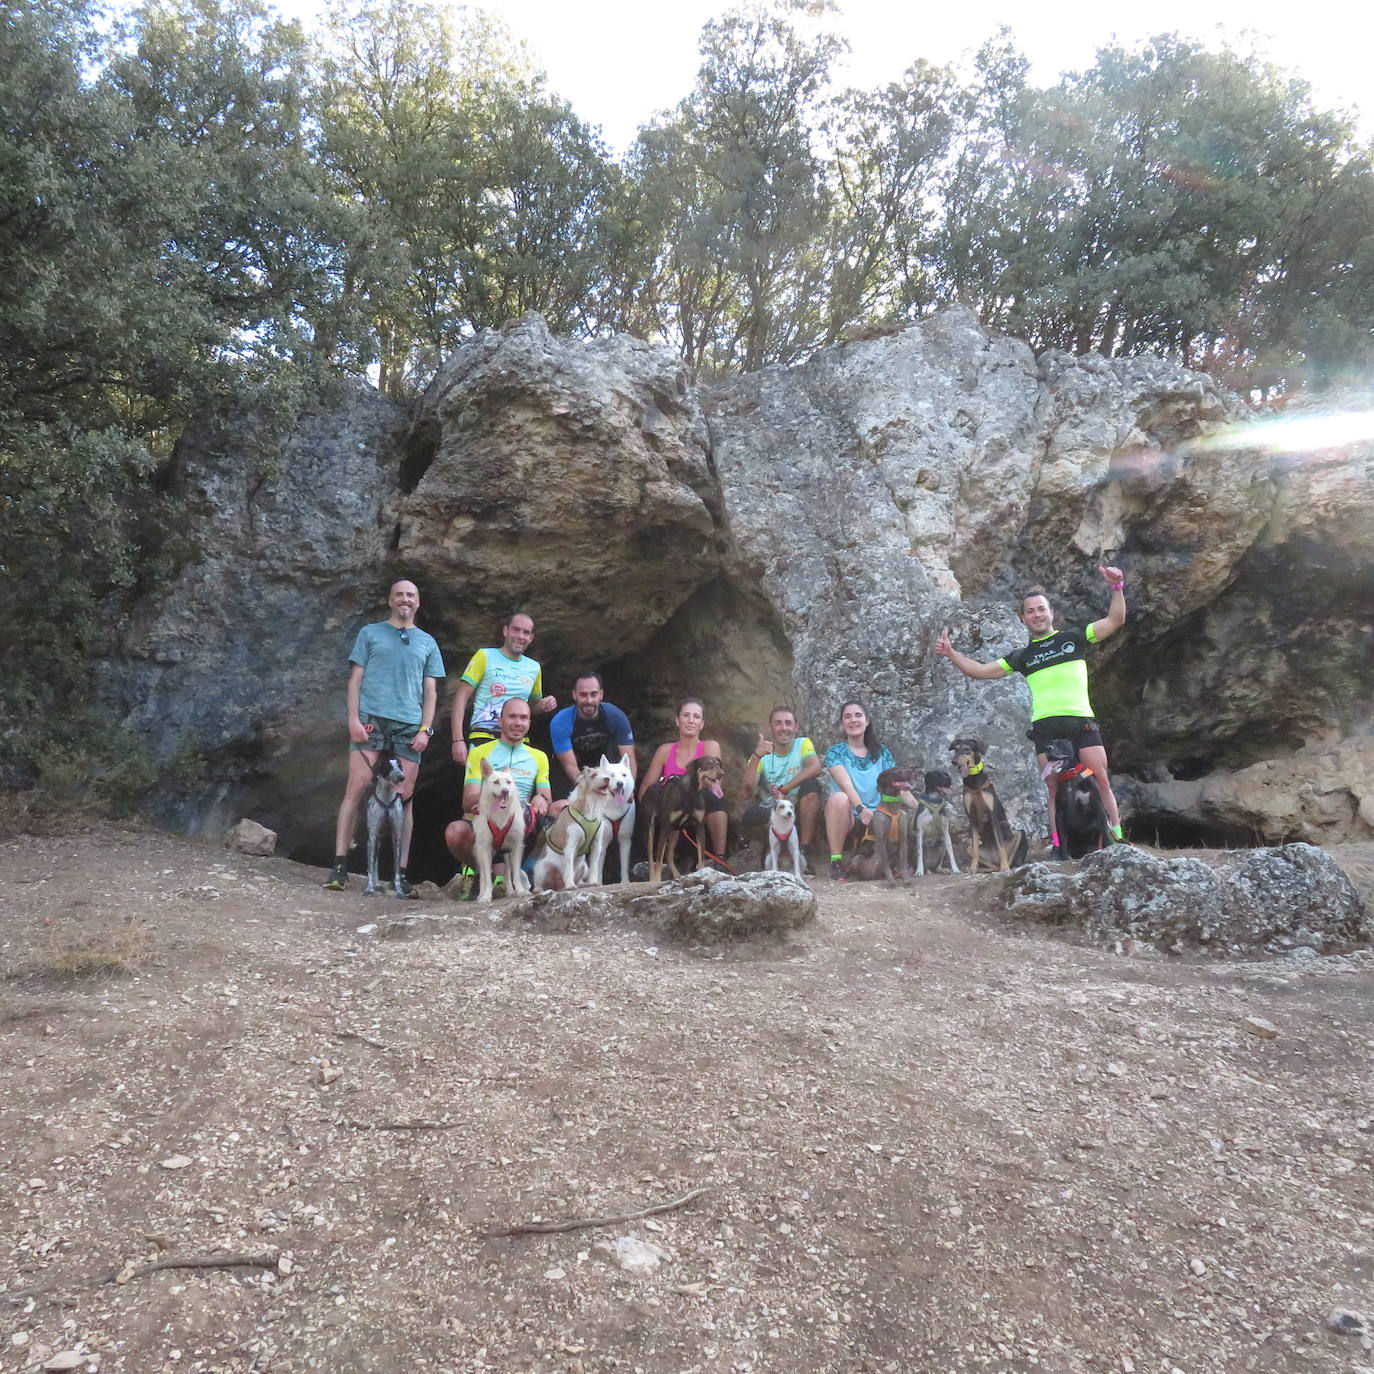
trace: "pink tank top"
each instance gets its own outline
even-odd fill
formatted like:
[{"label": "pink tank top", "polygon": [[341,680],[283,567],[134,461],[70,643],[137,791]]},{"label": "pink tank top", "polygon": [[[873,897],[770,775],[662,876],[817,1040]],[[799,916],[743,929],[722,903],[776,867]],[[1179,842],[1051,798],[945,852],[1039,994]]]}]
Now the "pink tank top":
[{"label": "pink tank top", "polygon": [[[662,778],[686,775],[686,768],[679,763],[677,755],[678,744],[675,740],[670,747],[670,751],[662,772]],[[702,758],[704,751],[704,743],[698,739],[693,759]]]}]

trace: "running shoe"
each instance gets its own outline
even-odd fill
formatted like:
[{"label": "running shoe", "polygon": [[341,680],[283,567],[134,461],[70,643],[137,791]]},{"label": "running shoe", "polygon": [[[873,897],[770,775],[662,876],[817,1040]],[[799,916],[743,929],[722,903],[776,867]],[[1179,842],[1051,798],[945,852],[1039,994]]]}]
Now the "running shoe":
[{"label": "running shoe", "polygon": [[342,891],[348,889],[348,875],[346,867],[341,864],[336,864],[331,870],[330,876],[323,884],[324,889],[334,891]]},{"label": "running shoe", "polygon": [[842,882],[846,881],[846,875],[843,861],[832,859],[829,864],[829,875],[830,879],[836,882]]}]

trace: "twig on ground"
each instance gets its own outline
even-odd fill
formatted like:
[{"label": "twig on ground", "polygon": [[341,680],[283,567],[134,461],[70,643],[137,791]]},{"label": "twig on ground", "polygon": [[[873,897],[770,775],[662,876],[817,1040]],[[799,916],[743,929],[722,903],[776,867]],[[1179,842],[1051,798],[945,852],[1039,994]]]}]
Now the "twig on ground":
[{"label": "twig on ground", "polygon": [[265,1252],[257,1254],[215,1254],[167,1258],[131,1268],[123,1266],[95,1276],[33,1287],[0,1294],[9,1301],[16,1302],[57,1289],[97,1287],[118,1281],[122,1283],[160,1271],[176,1269],[192,1270],[196,1269],[247,1268],[276,1269],[280,1258],[276,1252]]},{"label": "twig on ground", "polygon": [[400,1122],[374,1123],[344,1120],[335,1123],[343,1127],[360,1130],[391,1131],[424,1131],[428,1130],[441,1131],[461,1128],[466,1123],[458,1122],[440,1122],[424,1120]]},{"label": "twig on ground", "polygon": [[628,1213],[603,1217],[573,1219],[564,1221],[519,1223],[511,1227],[487,1231],[487,1237],[505,1237],[529,1234],[545,1234],[612,1225],[638,1220],[680,1208],[711,1191],[710,1187],[702,1187],[693,1190],[671,1201]]},{"label": "twig on ground", "polygon": [[338,1038],[345,1040],[354,1040],[359,1041],[371,1047],[383,1050],[389,1048],[385,1043],[353,1030],[336,1028],[333,1033]]}]

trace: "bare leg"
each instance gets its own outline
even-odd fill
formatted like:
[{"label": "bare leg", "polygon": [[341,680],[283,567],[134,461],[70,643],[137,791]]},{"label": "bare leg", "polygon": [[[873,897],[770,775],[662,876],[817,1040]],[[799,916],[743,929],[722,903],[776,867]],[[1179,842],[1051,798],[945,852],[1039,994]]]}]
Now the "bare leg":
[{"label": "bare leg", "polygon": [[841,791],[832,793],[826,803],[825,812],[825,824],[830,855],[842,853],[844,844],[853,823],[853,816],[848,798]]},{"label": "bare leg", "polygon": [[797,805],[797,815],[799,838],[804,853],[811,851],[815,839],[820,817],[820,796],[814,792],[801,797]]},{"label": "bare leg", "polygon": [[403,810],[404,819],[400,852],[400,862],[402,867],[407,866],[413,828],[413,808],[411,804],[416,782],[420,763],[403,759],[399,761],[406,780],[399,786],[398,791],[405,803]]},{"label": "bare leg", "polygon": [[473,832],[471,824],[465,818],[449,823],[445,831],[445,844],[451,854],[462,866],[471,865],[473,854]]},{"label": "bare leg", "polygon": [[345,791],[338,813],[336,825],[335,855],[346,855],[353,841],[359,806],[369,787],[372,776],[372,767],[378,756],[374,751],[350,750],[348,757],[348,773]]},{"label": "bare leg", "polygon": [[1114,827],[1119,826],[1120,820],[1117,803],[1110,785],[1107,754],[1103,746],[1089,746],[1080,748],[1079,755],[1082,762],[1092,770],[1093,778],[1103,802],[1110,824]]},{"label": "bare leg", "polygon": [[711,851],[719,858],[724,859],[728,828],[728,814],[722,810],[717,812],[708,812],[705,819],[706,830],[710,843]]}]

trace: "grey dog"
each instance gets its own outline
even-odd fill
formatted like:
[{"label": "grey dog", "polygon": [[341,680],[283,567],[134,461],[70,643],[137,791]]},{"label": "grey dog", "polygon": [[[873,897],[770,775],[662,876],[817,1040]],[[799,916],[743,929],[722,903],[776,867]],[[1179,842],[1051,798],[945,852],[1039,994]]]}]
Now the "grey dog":
[{"label": "grey dog", "polygon": [[381,891],[378,879],[378,861],[383,823],[389,824],[393,859],[392,887],[396,897],[405,898],[402,876],[401,848],[403,835],[405,803],[398,789],[406,777],[398,759],[391,754],[380,754],[372,766],[373,780],[367,796],[367,883],[363,895],[374,895]]}]

